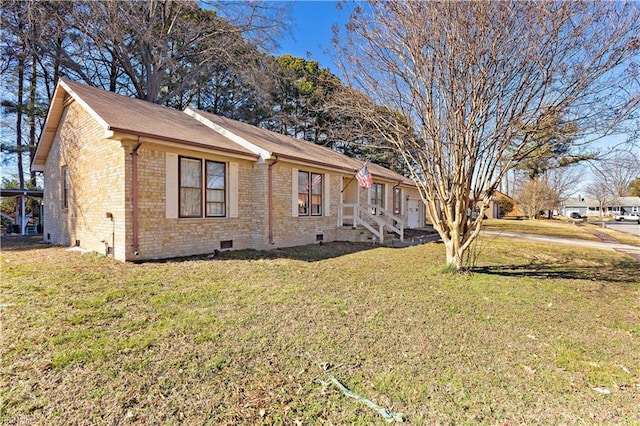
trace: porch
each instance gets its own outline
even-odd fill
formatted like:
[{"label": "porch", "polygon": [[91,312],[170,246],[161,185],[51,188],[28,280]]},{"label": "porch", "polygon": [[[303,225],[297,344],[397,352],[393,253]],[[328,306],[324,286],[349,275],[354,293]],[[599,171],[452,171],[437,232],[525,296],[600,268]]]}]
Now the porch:
[{"label": "porch", "polygon": [[338,240],[361,242],[366,242],[370,241],[374,243],[384,244],[392,240],[404,241],[405,223],[403,218],[394,215],[389,211],[379,206],[368,204],[362,206],[356,203],[344,203],[339,206],[338,223]]}]

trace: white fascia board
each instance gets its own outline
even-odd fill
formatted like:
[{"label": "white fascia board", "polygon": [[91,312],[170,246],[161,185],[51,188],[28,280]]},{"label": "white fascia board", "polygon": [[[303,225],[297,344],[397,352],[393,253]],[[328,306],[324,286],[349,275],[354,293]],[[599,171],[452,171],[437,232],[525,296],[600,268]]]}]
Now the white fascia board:
[{"label": "white fascia board", "polygon": [[271,159],[271,153],[268,151],[254,144],[239,136],[199,114],[197,111],[187,107],[183,112],[225,137],[236,143],[246,149],[260,156],[261,159],[266,160]]},{"label": "white fascia board", "polygon": [[[105,134],[105,138],[109,138],[109,125],[92,109],[65,83],[63,79],[60,79],[57,84],[49,107],[47,113],[44,126],[38,141],[31,166],[31,171],[44,171],[44,163],[41,164],[37,162],[43,154],[47,156],[53,140],[58,128],[60,119],[63,113],[65,98],[65,94],[79,104],[97,121],[104,130]],[[46,162],[46,158],[40,160]]]},{"label": "white fascia board", "polygon": [[78,95],[62,80],[59,80],[59,85],[62,86],[69,96],[70,96],[84,108],[91,116],[93,118],[102,126],[105,131],[105,135],[109,131],[110,127],[108,123],[103,119]]}]

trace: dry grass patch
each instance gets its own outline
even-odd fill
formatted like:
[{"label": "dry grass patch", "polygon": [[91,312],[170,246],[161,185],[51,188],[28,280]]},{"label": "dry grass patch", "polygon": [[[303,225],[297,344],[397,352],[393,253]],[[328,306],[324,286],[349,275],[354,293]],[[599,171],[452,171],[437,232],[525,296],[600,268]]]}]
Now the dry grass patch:
[{"label": "dry grass patch", "polygon": [[606,251],[581,250],[579,263],[571,249],[491,238],[484,241],[475,272],[463,276],[440,273],[444,259],[442,246],[433,244],[397,249],[345,244],[331,244],[270,252],[228,252],[213,260],[196,259],[162,263],[124,264],[93,254],[83,255],[48,246],[2,247],[2,395],[0,421],[42,424],[383,424],[382,417],[327,384],[330,374],[358,393],[395,412],[402,412],[408,423],[507,423],[530,424],[640,422],[640,290],[637,283],[637,262]]},{"label": "dry grass patch", "polygon": [[516,232],[550,236],[598,241],[596,237],[583,226],[582,222],[578,222],[557,220],[515,220],[491,219],[483,222],[483,229],[495,231]]},{"label": "dry grass patch", "polygon": [[603,236],[624,244],[640,246],[640,237],[613,229],[604,227],[597,225],[579,221],[557,219],[549,220],[518,220],[490,219],[483,222],[483,229],[487,230],[533,234],[566,238],[571,238],[597,241],[601,240]]}]

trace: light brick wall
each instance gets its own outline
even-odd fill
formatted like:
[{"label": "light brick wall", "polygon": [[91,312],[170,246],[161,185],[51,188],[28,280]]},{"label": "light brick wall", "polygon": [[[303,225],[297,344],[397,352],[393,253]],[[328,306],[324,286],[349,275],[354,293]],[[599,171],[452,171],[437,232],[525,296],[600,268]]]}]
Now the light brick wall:
[{"label": "light brick wall", "polygon": [[[115,258],[124,259],[124,188],[123,149],[118,141],[103,139],[104,129],[83,109],[73,101],[64,111],[58,131],[55,137],[45,165],[44,178],[44,223],[43,232],[45,240],[55,244],[72,245],[78,240],[81,247],[105,254],[107,246],[115,245]],[[68,169],[70,184],[67,209],[62,208],[62,169],[65,165]],[[105,216],[108,211],[113,214],[113,221]]]},{"label": "light brick wall", "polygon": [[[139,211],[138,256],[134,255],[131,243],[133,239],[132,226],[133,214],[128,215],[127,226],[127,260],[138,260],[175,257],[211,253],[220,247],[220,241],[233,240],[233,249],[267,249],[315,243],[317,234],[322,234],[324,241],[336,241],[337,208],[340,190],[341,177],[324,172],[325,178],[329,178],[331,200],[329,206],[331,216],[309,217],[292,217],[292,169],[322,172],[321,170],[302,168],[279,162],[272,167],[273,185],[273,244],[269,243],[268,202],[268,164],[236,159],[186,150],[168,150],[164,147],[144,142],[138,151]],[[167,151],[182,156],[227,162],[236,162],[238,166],[238,218],[166,218],[166,155]],[[131,193],[131,158],[127,154],[125,170],[127,194]],[[127,195],[128,210],[132,211],[132,199]],[[130,152],[133,140],[127,144],[126,153]]]},{"label": "light brick wall", "polygon": [[[320,169],[282,162],[275,164],[273,170],[274,216],[273,233],[273,243],[264,248],[284,247],[316,243],[316,235],[322,234],[324,242],[335,241],[337,233],[337,213],[340,200],[340,189],[341,179],[339,175]],[[297,203],[297,199],[293,197],[292,189],[293,169],[310,172],[322,173],[325,179],[329,179],[329,187],[330,201],[328,206],[323,198],[323,216],[292,216],[292,203]],[[324,209],[329,209],[329,216],[324,215]]]},{"label": "light brick wall", "polygon": [[[253,216],[259,208],[244,193],[256,192],[257,188],[252,188],[252,183],[256,178],[253,162],[224,156],[186,150],[175,150],[143,141],[138,153],[138,255],[133,253],[133,204],[131,196],[132,180],[132,159],[129,153],[125,162],[127,195],[126,202],[128,211],[127,228],[127,260],[138,260],[168,258],[211,253],[220,249],[221,241],[233,240],[233,249],[253,248],[260,237],[256,231],[260,223]],[[166,180],[167,167],[166,158],[167,152],[182,156],[228,163],[233,162],[238,164],[238,217],[192,218],[167,218],[166,199],[167,195]],[[134,141],[129,141],[126,145],[127,153],[131,152]],[[227,182],[227,204],[229,200],[229,186]]]}]

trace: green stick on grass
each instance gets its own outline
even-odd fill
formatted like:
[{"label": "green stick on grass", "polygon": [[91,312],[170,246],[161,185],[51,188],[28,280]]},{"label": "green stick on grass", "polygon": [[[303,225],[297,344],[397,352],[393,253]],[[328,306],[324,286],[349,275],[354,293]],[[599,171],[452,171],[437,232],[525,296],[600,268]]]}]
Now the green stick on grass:
[{"label": "green stick on grass", "polygon": [[355,399],[377,412],[388,422],[403,422],[403,415],[400,413],[394,413],[389,410],[378,405],[366,398],[351,391],[347,388],[334,377],[332,375],[331,381],[341,392],[347,396]]}]

